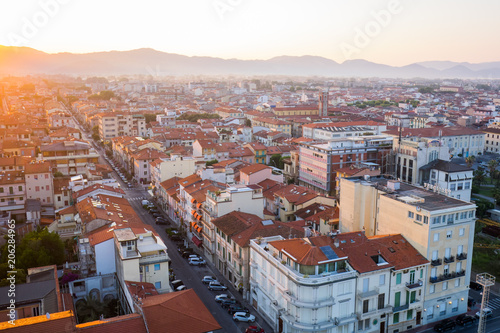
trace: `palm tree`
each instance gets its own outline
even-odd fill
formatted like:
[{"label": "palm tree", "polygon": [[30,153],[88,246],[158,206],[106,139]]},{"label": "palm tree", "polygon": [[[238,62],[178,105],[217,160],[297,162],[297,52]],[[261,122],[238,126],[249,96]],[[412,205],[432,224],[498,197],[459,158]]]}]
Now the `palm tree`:
[{"label": "palm tree", "polygon": [[499,164],[497,160],[495,159],[493,159],[488,162],[488,167],[490,174],[491,181],[493,181],[493,178],[495,174],[497,168]]},{"label": "palm tree", "polygon": [[98,300],[89,295],[85,298],[80,300],[76,303],[76,311],[79,323],[91,322],[99,319],[102,314],[104,314],[105,310],[104,304]]},{"label": "palm tree", "polygon": [[480,169],[474,171],[474,176],[473,181],[475,184],[476,182],[478,186],[481,186],[481,184],[485,179],[485,174],[484,170]]},{"label": "palm tree", "polygon": [[474,164],[475,160],[476,159],[474,155],[471,155],[467,157],[466,156],[465,161],[466,163],[469,168]]}]

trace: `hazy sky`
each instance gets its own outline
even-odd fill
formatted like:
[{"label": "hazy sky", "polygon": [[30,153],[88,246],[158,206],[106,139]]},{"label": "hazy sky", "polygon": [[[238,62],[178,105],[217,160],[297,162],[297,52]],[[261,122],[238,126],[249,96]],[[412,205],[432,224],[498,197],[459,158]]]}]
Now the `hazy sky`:
[{"label": "hazy sky", "polygon": [[167,52],[195,56],[249,59],[266,59],[282,55],[316,55],[342,62],[348,59],[362,59],[392,65],[403,65],[424,60],[446,60],[475,62],[500,61],[500,19],[500,0],[467,1],[463,0],[269,0],[145,0],[141,1],[85,0],[1,0],[0,5],[0,45],[27,46],[51,53],[62,52],[84,53],[97,51],[126,50],[148,47]]}]

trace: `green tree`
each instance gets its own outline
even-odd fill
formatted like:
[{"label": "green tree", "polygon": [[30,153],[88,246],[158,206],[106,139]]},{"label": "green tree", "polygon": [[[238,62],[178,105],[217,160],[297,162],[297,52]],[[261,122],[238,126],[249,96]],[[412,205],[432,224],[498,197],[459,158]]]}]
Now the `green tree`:
[{"label": "green tree", "polygon": [[270,158],[270,160],[269,165],[274,167],[279,168],[279,164],[281,156],[281,154],[273,154]]},{"label": "green tree", "polygon": [[[64,263],[65,255],[64,244],[57,233],[50,232],[45,228],[40,228],[27,234],[19,243],[16,249],[16,253],[17,267],[24,269],[35,267],[51,265],[60,265]],[[4,258],[4,252],[2,252],[2,262],[6,262],[6,258]]]},{"label": "green tree", "polygon": [[103,315],[106,309],[103,303],[96,299],[95,299],[89,295],[85,298],[80,300],[76,303],[76,310],[78,321],[78,323],[82,323],[94,321],[99,319],[101,315]]},{"label": "green tree", "polygon": [[247,118],[245,121],[245,126],[250,127],[252,127],[252,123],[250,119]]},{"label": "green tree", "polygon": [[58,171],[55,171],[53,175],[55,177],[62,177],[64,176],[62,172]]},{"label": "green tree", "polygon": [[208,161],[206,163],[207,168],[209,166],[213,166],[211,165],[218,163],[218,160],[216,159]]},{"label": "green tree", "polygon": [[465,161],[466,163],[469,168],[474,164],[475,160],[476,159],[474,155],[471,155],[467,157],[466,156]]},{"label": "green tree", "polygon": [[418,92],[421,93],[425,94],[427,93],[431,93],[435,90],[431,87],[422,87],[418,89]]},{"label": "green tree", "polygon": [[104,91],[101,91],[97,94],[90,95],[88,98],[90,100],[110,100],[111,98],[116,97],[115,93],[112,91],[106,90],[102,90]]},{"label": "green tree", "polygon": [[480,169],[474,171],[474,175],[473,182],[477,184],[479,187],[484,181],[486,176],[484,170]]},{"label": "green tree", "polygon": [[488,162],[488,167],[490,174],[491,182],[493,182],[493,177],[494,177],[497,170],[496,170],[498,166],[499,163],[498,162],[496,159],[493,159]]},{"label": "green tree", "polygon": [[153,121],[156,121],[156,114],[144,114],[145,120],[147,124]]},{"label": "green tree", "polygon": [[26,274],[24,270],[22,269],[17,268],[13,270],[9,268],[9,264],[6,262],[0,264],[0,287],[10,285],[10,281],[6,279],[9,276],[7,272],[10,271],[16,271],[15,276],[15,283],[17,284],[21,284],[26,282]]},{"label": "green tree", "polygon": [[97,125],[92,128],[92,139],[95,141],[99,141],[100,139],[99,130],[99,126]]}]

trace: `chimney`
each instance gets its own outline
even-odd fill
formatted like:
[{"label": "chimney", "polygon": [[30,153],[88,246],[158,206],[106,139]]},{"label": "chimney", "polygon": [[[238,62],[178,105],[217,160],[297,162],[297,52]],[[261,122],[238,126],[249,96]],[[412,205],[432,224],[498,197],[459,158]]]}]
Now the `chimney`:
[{"label": "chimney", "polygon": [[391,190],[395,191],[400,189],[400,181],[396,180],[388,180],[387,183],[387,188],[391,189]]}]

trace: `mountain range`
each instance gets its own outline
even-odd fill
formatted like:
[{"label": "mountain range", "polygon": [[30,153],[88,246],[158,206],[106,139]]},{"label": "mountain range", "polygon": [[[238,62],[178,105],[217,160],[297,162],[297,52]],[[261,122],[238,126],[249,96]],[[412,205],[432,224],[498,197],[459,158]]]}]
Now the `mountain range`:
[{"label": "mountain range", "polygon": [[98,75],[102,76],[111,75],[124,75],[139,74],[157,76],[206,75],[280,75],[303,76],[344,77],[428,78],[480,78],[495,79],[500,78],[500,62],[470,63],[463,63],[447,61],[431,61],[421,62],[399,67],[375,63],[364,60],[349,60],[339,63],[327,58],[316,56],[280,56],[265,60],[251,60],[225,59],[213,57],[188,56],[163,52],[146,48],[127,51],[120,51],[98,52],[81,54],[71,53],[61,53],[51,54],[27,47],[0,46],[0,75],[57,74],[82,75]]}]

